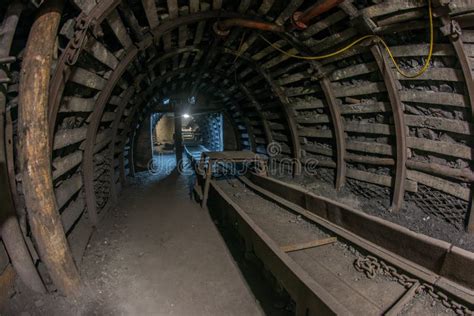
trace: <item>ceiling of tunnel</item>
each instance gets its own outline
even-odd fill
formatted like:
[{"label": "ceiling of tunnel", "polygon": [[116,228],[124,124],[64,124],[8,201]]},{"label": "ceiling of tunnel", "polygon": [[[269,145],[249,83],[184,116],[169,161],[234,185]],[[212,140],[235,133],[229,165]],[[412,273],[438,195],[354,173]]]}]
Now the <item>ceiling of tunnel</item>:
[{"label": "ceiling of tunnel", "polygon": [[[88,214],[99,213],[106,202],[115,200],[119,185],[123,182],[134,160],[130,155],[136,127],[167,98],[176,95],[203,96],[207,103],[226,112],[246,149],[266,154],[266,145],[278,143],[278,159],[294,158],[294,172],[298,174],[307,162],[318,160],[319,177],[339,188],[346,187],[367,198],[382,198],[388,201],[386,208],[400,209],[410,202],[426,209],[460,229],[466,225],[470,210],[472,174],[472,110],[474,106],[474,92],[472,76],[474,48],[473,6],[467,1],[454,1],[442,7],[443,1],[411,0],[403,3],[377,0],[344,1],[313,19],[306,30],[291,29],[293,14],[310,8],[315,2],[299,0],[183,1],[171,0],[163,1],[71,0],[65,4],[60,25],[49,94],[49,128],[51,136],[53,178],[60,212],[87,207]],[[285,28],[285,32],[270,32],[238,27],[231,28],[228,36],[218,36],[214,30],[216,21],[225,21],[231,18],[241,18],[261,21]],[[383,38],[403,72],[417,73],[425,64],[429,66],[426,72],[415,78],[408,78],[397,72],[384,47],[372,37],[329,57],[307,60],[296,57],[318,56],[333,53],[366,36],[375,34]],[[434,52],[428,64],[430,41],[429,2],[434,10],[433,35]]]}]

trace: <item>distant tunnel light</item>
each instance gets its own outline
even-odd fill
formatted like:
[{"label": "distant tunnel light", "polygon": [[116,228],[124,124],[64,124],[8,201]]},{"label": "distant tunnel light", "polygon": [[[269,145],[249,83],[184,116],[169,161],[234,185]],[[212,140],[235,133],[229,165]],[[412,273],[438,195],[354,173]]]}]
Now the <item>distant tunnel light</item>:
[{"label": "distant tunnel light", "polygon": [[190,118],[190,115],[186,113],[184,115],[183,113],[183,118],[187,119]]}]

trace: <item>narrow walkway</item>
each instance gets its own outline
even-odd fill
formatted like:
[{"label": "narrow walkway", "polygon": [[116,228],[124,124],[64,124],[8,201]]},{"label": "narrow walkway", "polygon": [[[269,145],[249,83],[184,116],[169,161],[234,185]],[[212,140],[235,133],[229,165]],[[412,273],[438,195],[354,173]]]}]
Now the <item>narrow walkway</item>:
[{"label": "narrow walkway", "polygon": [[122,192],[118,207],[110,213],[109,219],[104,221],[104,226],[94,235],[82,266],[86,277],[99,292],[101,304],[106,310],[100,311],[129,315],[262,315],[261,309],[246,284],[208,213],[189,198],[188,177],[182,176],[175,171],[158,182],[159,176],[138,176],[131,185]]},{"label": "narrow walkway", "polygon": [[[121,193],[117,206],[109,211],[90,240],[80,268],[84,281],[89,285],[85,302],[72,305],[59,295],[44,296],[32,293],[19,282],[8,306],[2,315],[141,315],[263,315],[263,311],[246,282],[220,234],[206,210],[190,199],[189,182],[191,178],[171,171],[174,166],[174,158],[166,170],[156,170],[157,174],[142,173],[133,178]],[[163,161],[171,158],[163,155]]]}]

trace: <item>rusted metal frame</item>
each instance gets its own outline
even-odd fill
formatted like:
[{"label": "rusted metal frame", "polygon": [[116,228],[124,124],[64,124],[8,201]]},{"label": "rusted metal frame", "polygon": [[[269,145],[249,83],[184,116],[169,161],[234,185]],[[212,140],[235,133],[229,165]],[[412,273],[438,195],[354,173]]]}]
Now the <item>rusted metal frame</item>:
[{"label": "rusted metal frame", "polygon": [[115,179],[115,146],[116,136],[119,124],[121,120],[123,113],[135,91],[135,87],[131,85],[126,91],[123,97],[120,102],[116,111],[114,120],[112,124],[111,129],[112,140],[109,146],[110,146],[111,163],[110,166],[110,197],[113,203],[115,203],[117,199],[117,193]]},{"label": "rusted metal frame", "polygon": [[113,90],[131,62],[135,58],[139,51],[137,47],[132,45],[111,75],[107,83],[107,84],[101,92],[94,106],[94,111],[90,118],[90,123],[87,130],[87,135],[84,143],[83,164],[82,162],[83,179],[86,203],[89,218],[93,226],[97,226],[98,222],[96,200],[94,185],[94,162],[93,164],[94,149],[98,128],[100,124],[104,110],[111,96]]},{"label": "rusted metal frame", "polygon": [[82,51],[90,29],[97,36],[100,32],[100,25],[108,14],[118,6],[121,0],[105,0],[100,2],[91,10],[90,15],[83,12],[76,18],[74,38],[69,41],[55,68],[50,85],[49,97],[48,116],[49,120],[50,148],[53,148],[54,133],[56,125],[56,120],[60,105],[61,98],[66,84],[71,74],[71,68],[77,61]]},{"label": "rusted metal frame", "polygon": [[293,167],[293,173],[295,176],[301,174],[301,145],[299,139],[297,128],[297,124],[295,119],[291,112],[290,107],[290,103],[288,98],[285,94],[281,87],[274,82],[269,74],[256,62],[250,57],[245,54],[240,54],[232,50],[226,48],[222,48],[224,52],[237,56],[241,59],[249,64],[269,85],[273,93],[277,96],[284,115],[287,122],[290,134],[293,150],[293,158],[295,159]]},{"label": "rusted metal frame", "polygon": [[[338,103],[337,103],[335,95],[330,83],[329,79],[321,74],[321,66],[315,61],[310,61],[309,64],[315,72],[314,75],[320,79],[320,84],[327,102],[333,125],[336,144],[336,168],[335,187],[338,191],[345,185],[347,168],[345,158],[347,153],[346,150],[346,144],[344,126]],[[297,48],[302,54],[312,55],[311,49],[304,44],[301,40],[289,34],[282,34],[281,37]]]},{"label": "rusted metal frame", "polygon": [[[453,20],[447,14],[440,17],[443,26],[441,29],[443,33],[449,37],[451,44],[452,44],[463,73],[467,90],[471,112],[472,116],[474,113],[474,77],[472,72],[473,66],[471,63],[462,40],[461,32],[462,32],[461,28],[457,22]],[[467,233],[474,234],[474,186],[471,189],[471,204],[467,212],[466,225]]]},{"label": "rusted metal frame", "polygon": [[80,295],[82,286],[80,277],[71,254],[61,222],[53,186],[49,148],[48,119],[47,115],[48,97],[53,52],[62,12],[63,4],[61,0],[50,0],[40,10],[31,27],[25,51],[20,78],[19,109],[20,155],[23,173],[23,188],[30,226],[42,260],[45,265],[54,284],[62,294],[71,297],[76,297]]},{"label": "rusted metal frame", "polygon": [[340,112],[340,109],[330,82],[326,76],[320,79],[320,84],[326,99],[333,124],[336,143],[336,177],[335,186],[338,191],[345,185],[346,179],[346,173],[347,169],[346,162],[346,142],[344,128],[344,124],[342,120],[342,116]]},{"label": "rusted metal frame", "polygon": [[[13,196],[17,191],[15,179],[13,149],[13,134],[11,118],[11,114],[7,113],[9,117],[6,121],[6,98],[7,85],[0,85],[0,163],[2,172],[0,174],[0,194],[3,207],[3,211],[0,215],[0,233],[12,265],[25,285],[34,291],[40,293],[45,293],[46,289],[41,279],[30,254],[23,235],[17,216],[16,207],[18,203]],[[0,39],[0,60],[9,56],[11,46],[20,16],[24,8],[23,4],[18,0],[10,4],[5,15],[0,33],[3,35]],[[0,68],[0,77],[7,77],[7,72],[2,68],[8,69],[7,64]],[[3,125],[7,122],[8,128]]]},{"label": "rusted metal frame", "polygon": [[396,163],[393,187],[392,205],[391,206],[392,211],[399,211],[403,206],[405,191],[405,187],[407,171],[406,165],[408,148],[407,147],[407,132],[405,122],[403,107],[399,93],[398,82],[392,69],[386,58],[384,58],[381,48],[378,46],[372,46],[371,51],[376,61],[385,83],[391,105],[395,128],[396,146]]},{"label": "rusted metal frame", "polygon": [[255,108],[257,113],[262,121],[262,125],[264,130],[267,145],[271,144],[273,141],[273,136],[269,125],[267,120],[264,116],[262,112],[262,108],[260,104],[252,93],[243,83],[239,82],[239,86],[242,91],[246,94],[248,99],[251,101]]},{"label": "rusted metal frame", "polygon": [[[20,213],[19,205],[20,205],[16,181],[14,149],[13,130],[13,123],[11,111],[6,111],[7,95],[8,84],[0,84],[0,112],[3,117],[0,124],[3,124],[0,128],[5,130],[5,136],[0,139],[0,146],[2,146],[2,150],[6,150],[5,154],[1,155],[1,159],[4,159],[6,168],[4,175],[8,174],[10,189],[16,212],[24,222],[26,219],[26,214],[24,214],[24,210]],[[15,33],[20,16],[23,11],[24,7],[20,1],[16,0],[8,8],[3,21],[2,29],[0,32],[2,35],[0,43],[0,58],[5,58],[9,57],[10,52]],[[8,62],[2,67],[0,67],[0,78],[6,78],[8,74],[3,67],[8,70]]]}]

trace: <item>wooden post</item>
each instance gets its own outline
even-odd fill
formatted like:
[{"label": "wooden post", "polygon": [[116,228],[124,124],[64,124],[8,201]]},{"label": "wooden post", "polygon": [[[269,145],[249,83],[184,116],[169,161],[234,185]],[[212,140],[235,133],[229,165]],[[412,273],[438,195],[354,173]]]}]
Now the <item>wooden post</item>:
[{"label": "wooden post", "polygon": [[22,176],[26,207],[31,228],[41,259],[44,263],[52,280],[61,293],[70,297],[76,297],[80,294],[81,282],[80,277],[72,257],[61,222],[53,186],[51,169],[48,121],[48,102],[50,75],[52,64],[52,57],[62,11],[63,4],[62,0],[51,0],[44,3],[30,30],[25,52],[20,76],[19,109],[19,124],[20,156],[23,172]]}]

